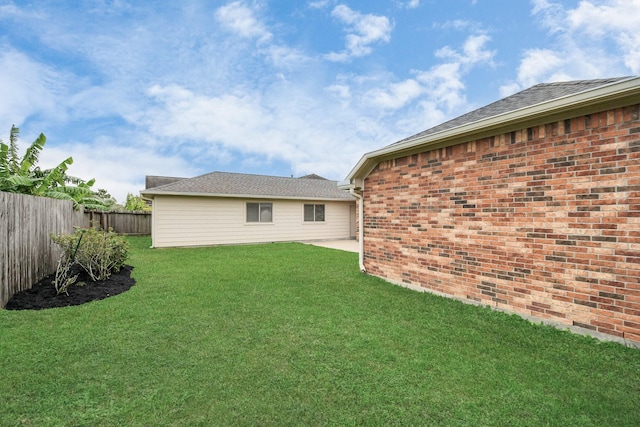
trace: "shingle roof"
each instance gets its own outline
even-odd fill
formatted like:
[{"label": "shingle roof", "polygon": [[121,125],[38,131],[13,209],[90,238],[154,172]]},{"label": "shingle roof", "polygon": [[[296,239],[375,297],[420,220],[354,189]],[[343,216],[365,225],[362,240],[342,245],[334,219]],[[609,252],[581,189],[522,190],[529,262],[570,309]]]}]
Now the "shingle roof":
[{"label": "shingle roof", "polygon": [[142,191],[144,195],[180,194],[189,195],[264,198],[307,199],[328,200],[354,200],[351,195],[337,187],[337,181],[313,178],[295,178],[223,172],[213,172],[200,176],[182,180],[158,187]]},{"label": "shingle roof", "polygon": [[316,174],[311,174],[300,177],[300,178],[307,179],[318,179],[325,180],[327,179],[323,177]]},{"label": "shingle roof", "polygon": [[145,189],[149,189],[172,183],[177,181],[185,179],[184,177],[179,177],[157,176],[147,175],[145,178]]},{"label": "shingle roof", "polygon": [[417,138],[436,133],[501,114],[506,113],[545,102],[599,87],[608,84],[627,79],[630,77],[619,77],[615,78],[571,81],[563,82],[538,84],[522,91],[470,112],[436,126],[401,140],[391,145],[402,143]]}]

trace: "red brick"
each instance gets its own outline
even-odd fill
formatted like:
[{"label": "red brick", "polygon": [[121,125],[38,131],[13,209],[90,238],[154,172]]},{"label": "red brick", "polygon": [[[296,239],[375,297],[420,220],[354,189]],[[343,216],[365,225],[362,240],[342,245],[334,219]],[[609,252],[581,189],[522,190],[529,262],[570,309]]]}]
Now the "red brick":
[{"label": "red brick", "polygon": [[[571,132],[564,135],[564,120],[514,132],[515,145],[509,133],[379,163],[367,178],[365,184],[365,264],[370,273],[395,281],[403,281],[464,298],[485,302],[523,313],[528,310],[537,316],[561,321],[575,319],[584,324],[596,321],[598,330],[619,336],[622,319],[631,322],[624,334],[640,337],[640,322],[623,316],[640,316],[640,289],[634,287],[640,280],[640,252],[629,249],[640,244],[640,234],[637,230],[640,213],[640,168],[634,155],[640,145],[640,133],[629,134],[630,129],[640,128],[638,105],[571,119]],[[625,302],[609,297],[616,294],[625,295]],[[492,287],[480,288],[483,282],[493,283]]]}]

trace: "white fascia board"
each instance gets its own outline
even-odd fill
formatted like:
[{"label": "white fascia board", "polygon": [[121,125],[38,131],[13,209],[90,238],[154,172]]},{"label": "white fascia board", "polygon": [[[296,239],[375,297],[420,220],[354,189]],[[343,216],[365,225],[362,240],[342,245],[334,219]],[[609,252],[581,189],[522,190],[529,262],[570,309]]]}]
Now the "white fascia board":
[{"label": "white fascia board", "polygon": [[476,134],[507,127],[514,127],[519,123],[536,120],[570,111],[583,109],[633,95],[640,95],[640,77],[631,77],[631,78],[616,82],[593,89],[569,95],[483,119],[439,132],[408,140],[402,143],[396,143],[368,153],[364,154],[351,171],[344,182],[348,181],[353,183],[355,179],[364,179],[381,160],[397,157],[409,152],[414,152],[418,149],[425,150],[432,148],[439,148],[455,144]]},{"label": "white fascia board", "polygon": [[353,183],[352,185],[351,180],[344,180],[337,183],[338,188],[342,190],[348,190],[353,187]]},{"label": "white fascia board", "polygon": [[199,197],[222,198],[237,198],[263,200],[294,200],[317,201],[351,202],[355,201],[355,198],[340,198],[318,197],[304,197],[286,196],[264,195],[236,194],[198,193],[200,192],[178,192],[164,191],[162,192],[159,191],[151,193],[141,193],[146,196],[174,196]]}]

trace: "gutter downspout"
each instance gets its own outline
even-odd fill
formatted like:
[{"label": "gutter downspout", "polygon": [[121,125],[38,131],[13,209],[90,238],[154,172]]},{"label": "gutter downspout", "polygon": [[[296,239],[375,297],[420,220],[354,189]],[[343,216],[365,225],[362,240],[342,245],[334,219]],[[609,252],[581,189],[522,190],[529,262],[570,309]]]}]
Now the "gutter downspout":
[{"label": "gutter downspout", "polygon": [[358,232],[359,236],[358,240],[359,246],[359,267],[362,273],[366,273],[363,260],[364,260],[364,227],[363,223],[364,217],[364,200],[362,195],[357,193],[353,187],[349,189],[350,194],[358,199],[359,207],[358,205],[359,223],[359,228]]}]

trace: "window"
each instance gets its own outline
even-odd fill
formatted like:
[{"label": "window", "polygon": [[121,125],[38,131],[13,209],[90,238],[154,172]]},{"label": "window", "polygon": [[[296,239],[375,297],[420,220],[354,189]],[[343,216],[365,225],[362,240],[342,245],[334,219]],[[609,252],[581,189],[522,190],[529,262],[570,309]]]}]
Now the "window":
[{"label": "window", "polygon": [[325,204],[304,204],[304,222],[325,222]]},{"label": "window", "polygon": [[268,223],[272,222],[272,203],[247,203],[246,206],[247,211],[246,214],[246,222],[258,222],[262,223],[266,222]]}]

